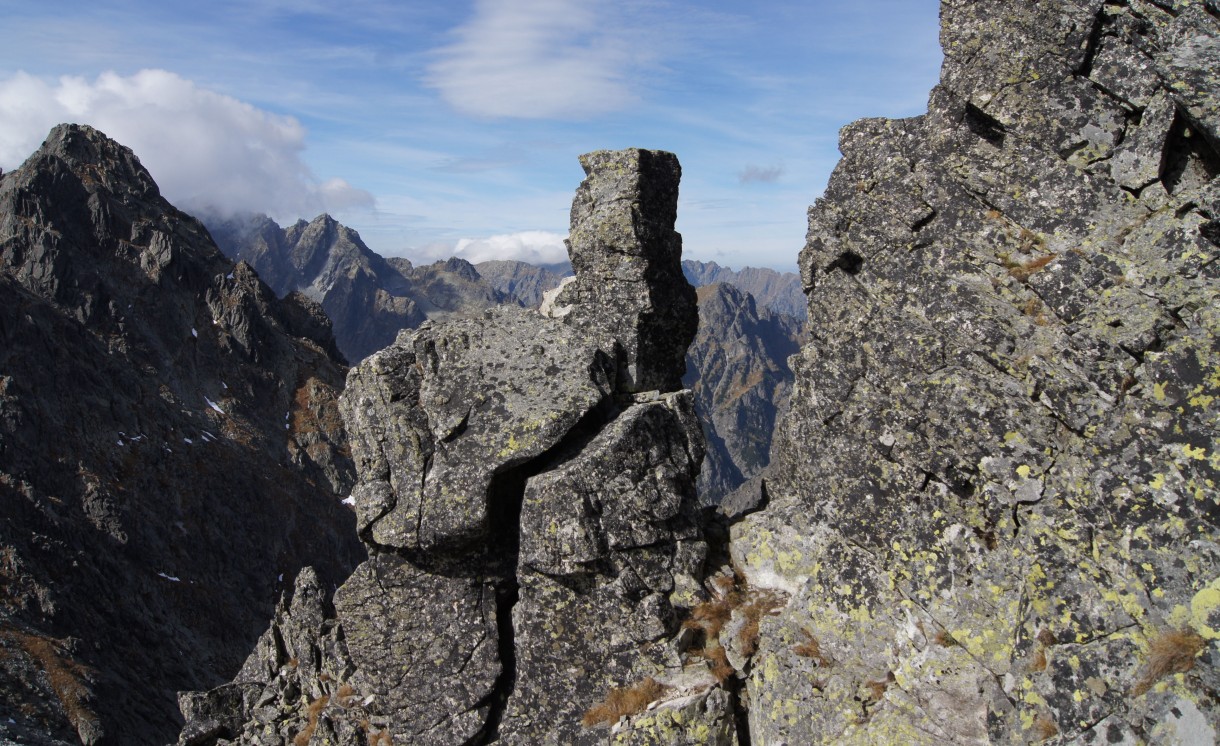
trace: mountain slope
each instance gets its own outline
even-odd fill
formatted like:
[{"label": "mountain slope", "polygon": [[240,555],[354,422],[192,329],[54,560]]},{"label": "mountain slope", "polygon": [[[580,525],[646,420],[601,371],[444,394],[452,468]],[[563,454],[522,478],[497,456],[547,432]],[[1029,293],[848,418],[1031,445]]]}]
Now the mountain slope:
[{"label": "mountain slope", "polygon": [[693,391],[708,443],[708,453],[698,481],[702,501],[715,504],[769,463],[772,435],[779,412],[786,406],[793,378],[787,359],[799,350],[802,327],[794,318],[758,309],[752,296],[729,284],[719,283],[698,288],[699,330],[689,350],[687,372],[684,383]]},{"label": "mountain slope", "polygon": [[413,328],[429,318],[438,319],[471,314],[507,301],[504,296],[481,279],[469,263],[458,258],[419,267],[402,258],[385,258],[366,247],[357,232],[336,222],[330,215],[321,215],[310,222],[300,221],[284,229],[265,216],[212,220],[210,227],[219,247],[232,259],[248,261],[279,296],[298,291],[320,303],[332,322],[339,348],[350,361],[358,361],[391,343],[400,329]]},{"label": "mountain slope", "polygon": [[753,296],[759,305],[775,313],[783,314],[801,321],[806,320],[806,302],[799,275],[792,273],[781,273],[768,268],[745,267],[737,271],[721,266],[714,262],[703,262],[695,260],[683,260],[683,270],[688,280],[698,288],[718,283],[730,284]]},{"label": "mountain slope", "polygon": [[342,578],[362,553],[352,535],[353,517],[339,502],[353,481],[353,469],[335,403],[345,370],[335,359],[328,323],[318,307],[299,295],[278,301],[247,265],[235,266],[216,249],[202,225],[166,203],[134,154],[87,127],[63,124],[22,167],[0,178],[0,582],[0,731],[23,728],[81,742],[165,743],[179,727],[175,692],[233,675],[274,603],[281,581],[308,561],[327,578]]}]

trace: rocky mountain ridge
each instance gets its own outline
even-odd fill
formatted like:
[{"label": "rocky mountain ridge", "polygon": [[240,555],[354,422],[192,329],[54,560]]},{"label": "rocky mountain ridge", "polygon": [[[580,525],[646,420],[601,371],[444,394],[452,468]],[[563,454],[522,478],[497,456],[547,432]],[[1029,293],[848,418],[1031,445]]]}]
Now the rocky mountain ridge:
[{"label": "rocky mountain ridge", "polygon": [[[357,361],[389,344],[401,329],[416,328],[426,319],[439,320],[476,315],[498,304],[539,308],[545,295],[572,274],[570,265],[536,266],[512,260],[490,261],[472,265],[459,257],[416,268],[405,258],[384,258],[367,248],[355,231],[325,215],[283,229],[265,216],[211,222],[218,244],[231,258],[249,261],[279,295],[299,291],[318,301],[332,318],[339,347],[352,360]],[[800,323],[781,313],[759,308],[748,293],[719,289],[699,294],[700,331],[689,351],[685,384],[696,391],[697,407],[710,446],[698,486],[705,504],[715,504],[768,464],[776,414],[785,404],[792,377],[786,358],[796,351],[802,332]],[[683,274],[697,287],[733,282],[758,289],[774,306],[789,308],[791,292],[799,292],[799,276],[750,267],[736,272],[715,264],[683,261]]]},{"label": "rocky mountain ridge", "polygon": [[329,582],[343,578],[361,557],[351,512],[340,504],[355,476],[336,401],[344,375],[322,310],[299,294],[278,300],[246,264],[234,265],[217,250],[201,224],[167,204],[134,154],[86,126],[62,125],[24,165],[0,178],[0,534],[0,738],[30,744],[55,739],[84,743],[165,743],[180,727],[174,691],[216,683],[239,666],[284,586],[308,562]]},{"label": "rocky mountain ridge", "polygon": [[723,267],[715,262],[705,262],[694,260],[683,260],[683,271],[688,280],[697,288],[720,283],[731,285],[752,296],[758,304],[772,313],[789,316],[801,322],[806,320],[806,299],[799,275],[788,272],[779,272],[770,268],[744,267],[739,270]]}]

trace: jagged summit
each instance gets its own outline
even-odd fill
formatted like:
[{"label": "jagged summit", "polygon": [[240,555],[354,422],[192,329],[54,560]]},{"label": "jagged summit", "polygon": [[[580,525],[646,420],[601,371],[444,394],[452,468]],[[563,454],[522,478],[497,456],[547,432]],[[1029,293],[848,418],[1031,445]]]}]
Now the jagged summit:
[{"label": "jagged summit", "polygon": [[278,301],[247,265],[235,265],[220,253],[201,224],[170,206],[132,152],[88,126],[60,125],[25,163],[0,181],[0,542],[0,736],[25,742],[28,732],[83,742],[165,743],[180,726],[173,692],[231,677],[254,639],[250,633],[271,612],[282,575],[290,578],[307,562],[333,581],[345,576],[361,551],[350,535],[353,520],[340,502],[354,476],[335,402],[345,369],[333,358],[329,324],[317,306],[299,295]]},{"label": "jagged summit", "polygon": [[426,320],[474,315],[489,307],[509,302],[509,298],[484,281],[470,263],[458,258],[418,267],[401,258],[385,258],[369,249],[354,230],[323,214],[308,222],[300,220],[284,229],[263,215],[211,220],[210,229],[227,256],[249,262],[280,296],[299,291],[318,302],[332,320],[340,349],[349,360],[358,361],[391,344],[400,330],[417,327]]}]

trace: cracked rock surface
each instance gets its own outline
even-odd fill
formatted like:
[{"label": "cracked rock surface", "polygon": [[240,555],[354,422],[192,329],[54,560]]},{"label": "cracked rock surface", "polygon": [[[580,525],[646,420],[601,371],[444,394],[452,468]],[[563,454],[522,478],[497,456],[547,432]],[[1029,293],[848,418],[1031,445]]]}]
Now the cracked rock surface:
[{"label": "cracked rock surface", "polygon": [[1220,66],[1220,13],[1212,2],[946,0],[941,7],[945,63],[926,115],[904,120],[862,120],[841,131],[842,161],[812,212],[800,264],[809,299],[811,341],[795,359],[796,384],[767,485],[771,504],[733,528],[732,554],[752,585],[782,588],[794,598],[782,614],[766,621],[748,685],[754,743],[1024,743],[1053,738],[1065,743],[1212,743],[1220,726],[1217,640],[1220,636],[1220,451],[1220,316],[1217,311],[1220,199],[1220,126],[1215,107]]},{"label": "cracked rock surface", "polygon": [[[556,318],[512,306],[489,310],[481,318],[420,325],[352,370],[341,402],[360,482],[353,493],[360,535],[371,555],[333,595],[333,609],[296,601],[310,586],[299,583],[235,682],[219,689],[182,695],[188,722],[180,743],[263,743],[561,744],[605,742],[608,729],[581,725],[581,715],[612,687],[680,671],[682,663],[671,643],[681,613],[699,595],[706,552],[695,485],[704,447],[690,392],[679,389],[685,354],[697,322],[694,293],[680,272],[680,237],[673,230],[679,169],[672,154],[632,150],[582,156],[587,175],[574,200],[571,253],[577,274]],[[713,708],[724,722],[725,698],[704,698],[688,707]],[[644,734],[632,743],[663,743]]]}]

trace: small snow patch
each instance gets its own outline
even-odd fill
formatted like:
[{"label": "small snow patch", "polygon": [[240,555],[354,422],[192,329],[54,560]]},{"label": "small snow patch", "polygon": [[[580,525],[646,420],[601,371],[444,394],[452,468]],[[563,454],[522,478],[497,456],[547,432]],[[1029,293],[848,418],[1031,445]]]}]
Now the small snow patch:
[{"label": "small snow patch", "polygon": [[211,400],[205,396],[204,399],[207,405],[212,409],[221,414],[225,414],[224,410],[216,403]]},{"label": "small snow patch", "polygon": [[198,333],[196,329],[192,327],[191,333],[194,338],[198,338]]},{"label": "small snow patch", "polygon": [[164,573],[159,572],[158,575],[163,578],[172,582],[180,582],[180,578],[168,575]]},{"label": "small snow patch", "polygon": [[342,501],[342,504],[351,506],[355,506],[355,500],[353,496],[350,496]]},{"label": "small snow patch", "polygon": [[188,444],[189,445],[193,445],[193,440],[189,438],[184,437],[183,439],[184,443]]}]

